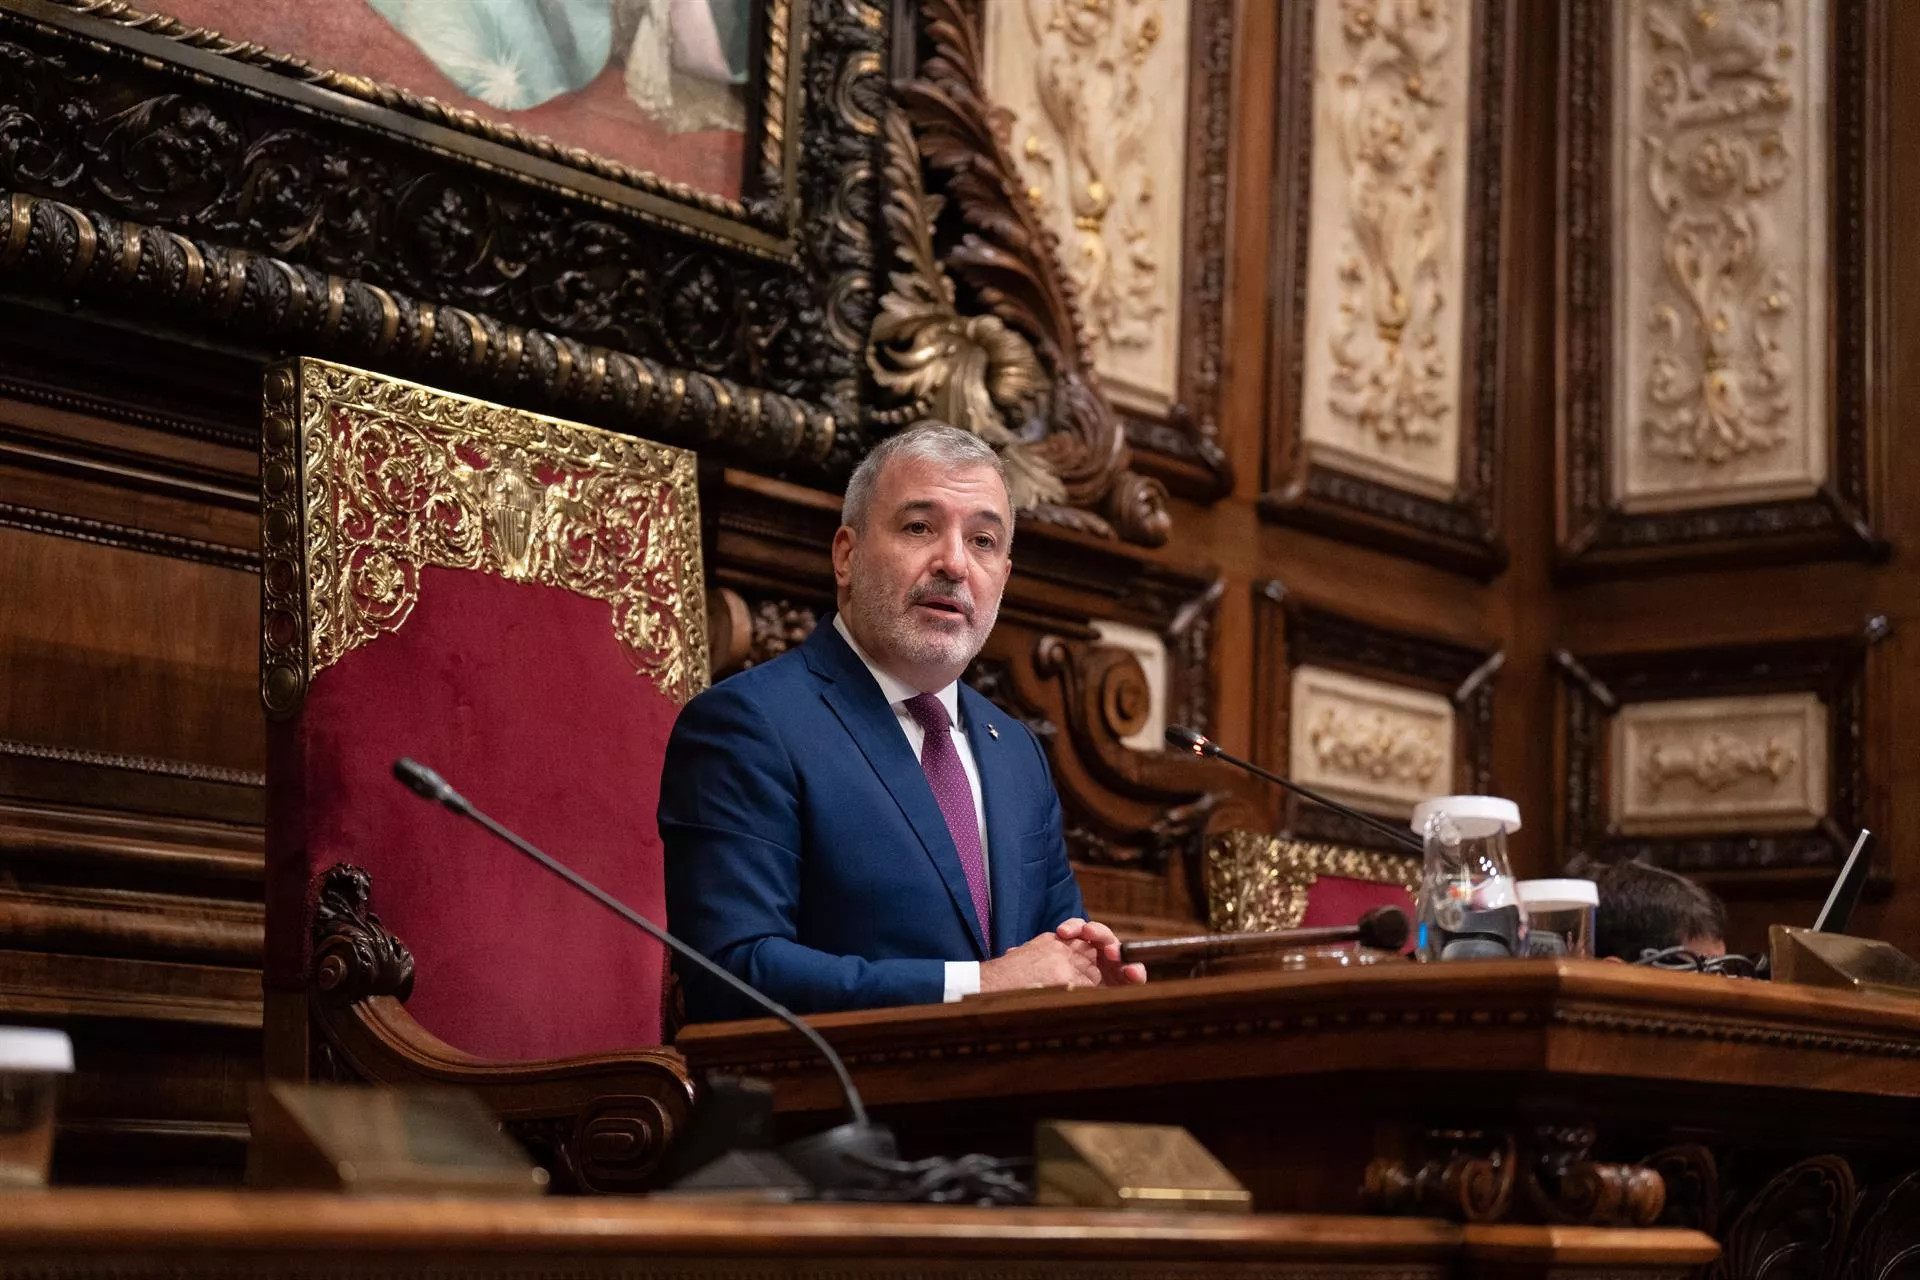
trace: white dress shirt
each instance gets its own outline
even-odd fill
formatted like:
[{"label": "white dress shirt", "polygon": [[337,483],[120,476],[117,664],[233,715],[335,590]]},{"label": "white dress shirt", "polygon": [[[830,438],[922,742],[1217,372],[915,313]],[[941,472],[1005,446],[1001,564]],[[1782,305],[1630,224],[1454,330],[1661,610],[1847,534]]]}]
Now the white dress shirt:
[{"label": "white dress shirt", "polygon": [[[832,623],[873,677],[891,707],[916,759],[922,757],[925,730],[906,708],[906,702],[921,692],[892,676],[873,662],[855,638],[838,612]],[[983,872],[990,866],[982,787],[979,772],[966,732],[960,730],[959,694],[957,681],[934,693],[947,711],[950,734],[970,786],[979,833]],[[951,1003],[980,990],[980,963],[968,961],[949,961],[945,963],[943,1000]]]}]

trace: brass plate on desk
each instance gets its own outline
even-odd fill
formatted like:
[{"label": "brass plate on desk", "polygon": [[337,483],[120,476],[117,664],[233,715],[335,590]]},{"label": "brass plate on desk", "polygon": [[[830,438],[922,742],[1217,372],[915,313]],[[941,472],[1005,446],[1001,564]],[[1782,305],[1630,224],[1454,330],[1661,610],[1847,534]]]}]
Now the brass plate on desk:
[{"label": "brass plate on desk", "polygon": [[249,1185],[258,1188],[330,1190],[363,1194],[456,1193],[467,1196],[539,1196],[550,1180],[500,1128],[494,1115],[471,1094],[453,1089],[271,1084],[255,1091],[250,1109]]},{"label": "brass plate on desk", "polygon": [[1887,942],[1840,934],[1819,932],[1776,924],[1770,927],[1769,939],[1771,981],[1897,996],[1909,999],[1920,998],[1920,963]]},{"label": "brass plate on desk", "polygon": [[1036,1135],[1036,1201],[1043,1205],[1065,1205],[1159,1211],[1251,1212],[1252,1195],[1185,1129],[1178,1126],[1056,1121],[1041,1122]]}]

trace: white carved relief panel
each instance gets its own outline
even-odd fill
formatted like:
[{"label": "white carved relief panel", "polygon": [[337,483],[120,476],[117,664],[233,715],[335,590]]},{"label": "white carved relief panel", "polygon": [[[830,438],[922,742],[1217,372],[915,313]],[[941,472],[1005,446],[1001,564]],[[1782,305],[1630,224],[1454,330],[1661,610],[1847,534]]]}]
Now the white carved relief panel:
[{"label": "white carved relief panel", "polygon": [[1455,709],[1445,696],[1306,664],[1292,671],[1289,719],[1289,771],[1292,778],[1369,812],[1409,817],[1419,800],[1454,790]]},{"label": "white carved relief panel", "polygon": [[1320,0],[1315,6],[1311,199],[1301,434],[1316,457],[1386,483],[1447,499],[1459,487],[1461,317],[1467,278],[1465,232],[1473,0]]},{"label": "white carved relief panel", "polygon": [[1614,174],[1613,497],[1625,511],[1652,511],[1797,497],[1813,494],[1826,476],[1828,449],[1828,148],[1828,6],[1819,0],[1623,0],[1615,5],[1612,148]]},{"label": "white carved relief panel", "polygon": [[1177,392],[1187,133],[1190,2],[1183,0],[992,0],[982,6],[988,89],[995,104],[1011,113],[1009,148],[1045,224],[1057,234],[1060,262],[1075,285],[1091,354],[1109,395],[1123,407],[1163,415]]},{"label": "white carved relief panel", "polygon": [[1817,694],[1805,692],[1630,703],[1614,718],[1609,754],[1611,824],[1625,835],[1645,835],[1804,830],[1815,826],[1828,810],[1828,713]]}]

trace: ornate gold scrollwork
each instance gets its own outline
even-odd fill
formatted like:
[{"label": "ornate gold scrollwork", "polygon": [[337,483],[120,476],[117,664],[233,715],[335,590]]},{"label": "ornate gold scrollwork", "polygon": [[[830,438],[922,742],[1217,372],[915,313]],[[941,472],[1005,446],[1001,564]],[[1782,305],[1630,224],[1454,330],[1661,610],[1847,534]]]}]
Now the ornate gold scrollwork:
[{"label": "ornate gold scrollwork", "polygon": [[1411,895],[1418,887],[1420,859],[1333,844],[1293,840],[1242,829],[1219,833],[1208,842],[1206,874],[1210,928],[1223,932],[1245,932],[1295,928],[1305,916],[1309,891],[1318,876],[1327,875],[1404,887]]},{"label": "ornate gold scrollwork", "polygon": [[640,673],[682,703],[707,683],[707,648],[694,455],[681,450],[440,392],[338,365],[305,359],[270,370],[266,383],[262,459],[263,499],[262,696],[270,715],[290,715],[313,676],[359,646],[403,625],[418,597],[420,569],[429,566],[468,569],[555,587],[611,604],[613,626]]}]

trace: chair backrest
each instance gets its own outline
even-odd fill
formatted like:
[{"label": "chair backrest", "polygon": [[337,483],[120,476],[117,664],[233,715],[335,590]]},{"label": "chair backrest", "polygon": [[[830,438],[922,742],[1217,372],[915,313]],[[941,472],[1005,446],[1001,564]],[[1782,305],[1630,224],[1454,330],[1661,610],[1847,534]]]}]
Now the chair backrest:
[{"label": "chair backrest", "polygon": [[1421,867],[1420,858],[1321,842],[1304,841],[1243,830],[1220,832],[1209,840],[1206,874],[1211,929],[1223,932],[1264,931],[1308,926],[1353,924],[1369,908],[1386,905],[1399,906],[1411,917]]},{"label": "chair backrest", "polygon": [[342,861],[370,873],[373,907],[416,959],[409,1013],[435,1037],[483,1059],[520,1062],[659,1043],[664,967],[658,944],[479,828],[405,791],[390,774],[394,759],[408,755],[440,773],[475,804],[654,920],[664,919],[662,852],[655,824],[661,761],[677,708],[706,684],[707,651],[694,458],[688,453],[310,359],[268,371],[263,432],[262,696],[269,715],[266,983],[278,991],[304,991],[310,978],[312,912],[318,877]]}]

